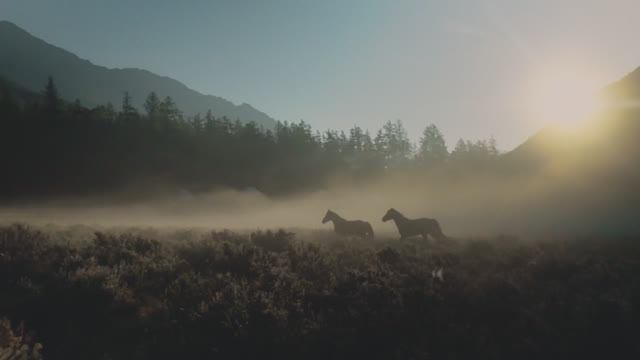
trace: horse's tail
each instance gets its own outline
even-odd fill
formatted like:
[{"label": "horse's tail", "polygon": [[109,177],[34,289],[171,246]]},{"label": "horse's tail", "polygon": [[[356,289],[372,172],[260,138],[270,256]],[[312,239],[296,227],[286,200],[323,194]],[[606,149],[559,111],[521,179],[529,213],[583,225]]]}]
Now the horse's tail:
[{"label": "horse's tail", "polygon": [[436,220],[434,220],[434,235],[440,240],[447,240],[450,238],[444,234],[438,221]]},{"label": "horse's tail", "polygon": [[368,221],[366,224],[368,235],[369,238],[372,239],[374,238],[374,232],[372,227],[370,223]]}]

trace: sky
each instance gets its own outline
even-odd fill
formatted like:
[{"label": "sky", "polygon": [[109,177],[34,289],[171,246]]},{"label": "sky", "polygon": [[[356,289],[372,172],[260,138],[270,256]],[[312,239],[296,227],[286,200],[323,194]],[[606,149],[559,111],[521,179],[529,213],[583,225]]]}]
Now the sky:
[{"label": "sky", "polygon": [[569,72],[578,77],[592,79],[589,86],[602,87],[640,66],[640,47],[635,39],[640,32],[640,3],[636,0],[541,0],[531,1],[509,0],[438,1],[422,0],[225,0],[221,1],[189,0],[0,0],[0,19],[12,21],[36,36],[100,65],[119,68],[132,67],[145,69],[174,78],[201,92],[220,96],[237,103],[246,102],[277,119],[292,121],[304,120],[317,129],[347,129],[356,124],[375,132],[387,120],[402,120],[414,140],[427,124],[434,123],[441,129],[451,147],[458,138],[473,139],[495,137],[501,150],[510,150],[548,123],[531,112],[531,92],[544,92],[548,89],[536,85],[539,79],[560,77]]}]

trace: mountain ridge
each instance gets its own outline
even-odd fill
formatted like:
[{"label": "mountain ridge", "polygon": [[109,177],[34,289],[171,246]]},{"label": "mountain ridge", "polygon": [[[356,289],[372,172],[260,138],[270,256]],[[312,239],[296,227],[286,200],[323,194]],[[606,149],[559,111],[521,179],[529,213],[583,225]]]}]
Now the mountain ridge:
[{"label": "mountain ridge", "polygon": [[41,91],[49,75],[53,77],[62,97],[68,101],[80,100],[84,105],[95,106],[107,103],[120,104],[125,90],[132,97],[134,106],[141,110],[146,96],[153,90],[161,97],[171,96],[181,110],[187,115],[203,114],[210,110],[217,117],[225,116],[233,120],[239,119],[244,122],[253,122],[266,128],[272,128],[275,124],[275,120],[265,113],[245,102],[237,105],[230,101],[219,96],[200,93],[176,79],[167,76],[156,74],[150,70],[131,67],[111,68],[91,62],[65,49],[49,43],[31,34],[26,30],[11,22],[2,19],[0,23],[0,50],[5,56],[0,57],[0,75],[26,89],[33,91]]}]

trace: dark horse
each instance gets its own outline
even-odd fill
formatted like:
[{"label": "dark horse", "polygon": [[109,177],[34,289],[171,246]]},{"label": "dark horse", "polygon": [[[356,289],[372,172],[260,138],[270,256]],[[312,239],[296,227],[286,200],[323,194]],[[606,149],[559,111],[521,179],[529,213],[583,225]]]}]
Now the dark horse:
[{"label": "dark horse", "polygon": [[332,221],[334,225],[334,232],[340,235],[354,236],[358,236],[364,238],[373,239],[374,235],[372,227],[369,222],[358,220],[347,220],[341,217],[336,213],[330,210],[328,210],[325,216],[322,221],[323,224],[329,221]]},{"label": "dark horse", "polygon": [[382,221],[394,220],[400,234],[400,240],[402,240],[412,236],[421,235],[426,241],[429,235],[438,240],[446,240],[447,238],[443,233],[437,220],[428,218],[410,219],[407,218],[395,209],[391,208],[387,212],[382,219]]}]

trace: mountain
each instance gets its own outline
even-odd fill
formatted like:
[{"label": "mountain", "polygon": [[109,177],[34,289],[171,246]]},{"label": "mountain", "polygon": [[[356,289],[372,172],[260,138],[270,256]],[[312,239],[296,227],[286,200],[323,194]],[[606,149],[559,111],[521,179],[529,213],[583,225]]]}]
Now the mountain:
[{"label": "mountain", "polygon": [[248,104],[237,105],[220,97],[200,93],[173,79],[155,74],[145,70],[129,68],[121,69],[111,69],[93,64],[89,61],[81,58],[70,52],[47,43],[8,21],[0,21],[0,76],[28,90],[40,92],[49,76],[53,76],[61,96],[66,100],[71,101],[78,99],[86,106],[102,105],[109,102],[117,106],[121,103],[124,91],[128,91],[132,98],[134,105],[140,109],[146,97],[151,91],[155,91],[160,97],[171,96],[185,115],[204,114],[210,109],[216,117],[225,116],[233,120],[238,119],[244,122],[254,122],[269,129],[275,125],[275,120]]},{"label": "mountain", "polygon": [[503,156],[501,169],[504,174],[515,175],[528,180],[527,186],[522,186],[522,192],[532,194],[522,213],[529,215],[525,219],[535,218],[539,226],[545,218],[547,223],[558,228],[594,229],[605,230],[611,233],[637,233],[640,229],[637,217],[640,211],[640,114],[640,69],[602,89],[609,105],[586,121],[584,125],[578,128],[547,127],[532,136],[518,147]]},{"label": "mountain", "polygon": [[608,100],[620,104],[633,105],[637,106],[640,101],[640,67],[639,67],[619,80],[611,84],[604,89],[605,96]]},{"label": "mountain", "polygon": [[[535,134],[505,156],[507,160],[531,166],[533,162],[543,165],[561,158],[565,158],[570,154],[576,158],[581,157],[587,159],[593,165],[596,160],[609,161],[614,157],[618,159],[623,158],[630,154],[640,154],[640,68],[637,69],[602,89],[601,95],[606,107],[585,121],[585,127],[572,130],[549,126]],[[591,157],[596,154],[606,153],[608,157],[595,159]]]}]

